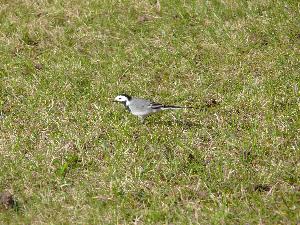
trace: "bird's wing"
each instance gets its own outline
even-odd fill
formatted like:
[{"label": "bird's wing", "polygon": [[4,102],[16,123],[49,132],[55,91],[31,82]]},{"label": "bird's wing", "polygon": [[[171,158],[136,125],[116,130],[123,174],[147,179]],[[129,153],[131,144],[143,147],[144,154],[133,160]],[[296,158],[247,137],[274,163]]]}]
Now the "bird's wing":
[{"label": "bird's wing", "polygon": [[159,103],[154,102],[150,102],[149,107],[149,108],[154,109],[159,109],[165,106]]}]

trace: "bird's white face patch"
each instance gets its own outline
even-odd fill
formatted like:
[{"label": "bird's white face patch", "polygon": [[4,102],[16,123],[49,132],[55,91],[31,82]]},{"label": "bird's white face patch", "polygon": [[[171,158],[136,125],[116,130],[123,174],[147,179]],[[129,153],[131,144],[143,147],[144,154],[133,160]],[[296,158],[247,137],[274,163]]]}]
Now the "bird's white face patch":
[{"label": "bird's white face patch", "polygon": [[128,100],[128,98],[127,97],[122,95],[118,95],[115,99],[115,101],[122,102],[127,102]]}]

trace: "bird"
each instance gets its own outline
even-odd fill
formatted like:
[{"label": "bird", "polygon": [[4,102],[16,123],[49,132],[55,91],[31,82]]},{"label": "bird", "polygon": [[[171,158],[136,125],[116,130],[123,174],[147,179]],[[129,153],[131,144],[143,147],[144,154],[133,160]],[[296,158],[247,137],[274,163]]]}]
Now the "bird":
[{"label": "bird", "polygon": [[114,102],[118,102],[123,104],[130,113],[138,117],[142,123],[144,123],[147,116],[160,111],[167,110],[184,109],[189,108],[193,108],[195,107],[183,106],[166,105],[158,103],[146,99],[135,97],[133,97],[126,94],[121,94],[117,96],[116,96],[114,100]]}]

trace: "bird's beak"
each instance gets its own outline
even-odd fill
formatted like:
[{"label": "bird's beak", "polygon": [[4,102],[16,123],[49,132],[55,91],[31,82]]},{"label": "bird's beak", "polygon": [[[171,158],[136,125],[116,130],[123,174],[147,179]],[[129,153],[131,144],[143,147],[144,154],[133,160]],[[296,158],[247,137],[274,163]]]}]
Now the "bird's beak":
[{"label": "bird's beak", "polygon": [[111,102],[119,102],[115,100],[114,100]]}]

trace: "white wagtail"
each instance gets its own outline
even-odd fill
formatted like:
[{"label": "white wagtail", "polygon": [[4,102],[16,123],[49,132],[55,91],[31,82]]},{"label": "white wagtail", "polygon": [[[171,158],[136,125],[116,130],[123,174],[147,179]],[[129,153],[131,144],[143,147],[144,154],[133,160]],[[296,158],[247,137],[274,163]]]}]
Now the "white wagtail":
[{"label": "white wagtail", "polygon": [[124,94],[120,94],[122,95],[118,95],[115,99],[115,102],[119,102],[123,104],[129,112],[131,112],[133,115],[138,116],[142,123],[144,122],[145,118],[151,114],[164,110],[173,109],[175,109],[194,108],[195,107],[177,106],[169,105],[165,105],[148,100],[140,98],[132,97],[128,95]]}]

